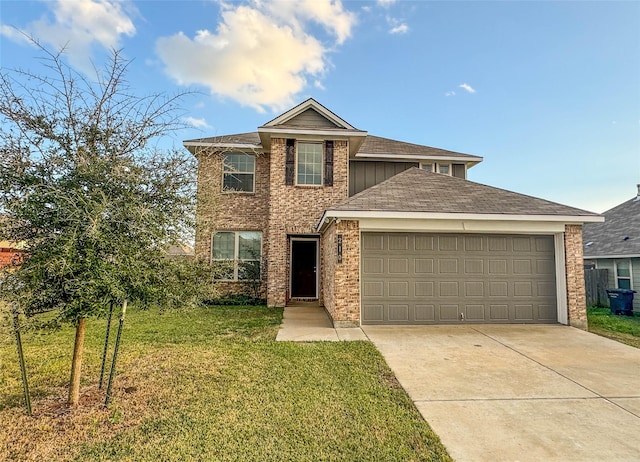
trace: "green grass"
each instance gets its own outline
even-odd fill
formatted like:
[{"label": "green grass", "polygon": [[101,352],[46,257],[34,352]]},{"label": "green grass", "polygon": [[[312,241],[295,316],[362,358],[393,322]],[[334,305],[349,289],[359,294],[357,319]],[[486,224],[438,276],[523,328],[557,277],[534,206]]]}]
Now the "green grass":
[{"label": "green grass", "polygon": [[635,347],[640,349],[640,316],[636,313],[634,317],[617,315],[612,315],[609,308],[587,308],[589,331]]},{"label": "green grass", "polygon": [[15,345],[9,331],[0,329],[0,421],[10,423],[0,438],[0,459],[181,461],[346,460],[450,460],[444,448],[402,389],[376,349],[370,342],[325,342],[295,343],[274,341],[283,311],[259,307],[206,307],[176,312],[130,311],[125,325],[113,401],[107,410],[101,405],[105,394],[97,388],[105,320],[88,322],[81,405],[72,411],[63,407],[74,335],[70,327],[48,335],[26,334],[24,341],[34,399],[34,418],[24,416]]}]

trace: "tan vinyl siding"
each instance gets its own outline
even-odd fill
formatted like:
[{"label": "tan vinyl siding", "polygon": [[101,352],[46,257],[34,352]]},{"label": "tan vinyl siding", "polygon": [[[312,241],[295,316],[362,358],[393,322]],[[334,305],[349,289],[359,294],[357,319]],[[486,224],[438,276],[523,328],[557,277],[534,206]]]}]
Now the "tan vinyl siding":
[{"label": "tan vinyl siding", "polygon": [[312,109],[308,109],[286,122],[286,125],[289,126],[309,128],[339,128],[334,123],[327,119],[316,111]]},{"label": "tan vinyl siding", "polygon": [[349,196],[352,196],[366,189],[390,178],[412,167],[417,167],[419,163],[409,162],[395,162],[373,161],[350,161],[349,172]]}]

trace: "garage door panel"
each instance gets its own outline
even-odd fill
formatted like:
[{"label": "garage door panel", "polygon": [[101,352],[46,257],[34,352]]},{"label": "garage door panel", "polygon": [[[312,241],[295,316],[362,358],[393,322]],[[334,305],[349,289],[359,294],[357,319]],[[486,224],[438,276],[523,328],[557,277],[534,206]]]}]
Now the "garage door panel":
[{"label": "garage door panel", "polygon": [[431,304],[415,304],[415,320],[419,322],[433,322],[436,320],[435,315],[435,305]]},{"label": "garage door panel", "polygon": [[389,304],[389,321],[402,322],[407,322],[409,319],[409,304]]},{"label": "garage door panel", "polygon": [[456,304],[443,304],[439,306],[440,318],[441,321],[458,321],[459,317],[459,306]]},{"label": "garage door panel", "polygon": [[500,321],[504,322],[509,321],[509,308],[507,304],[489,304],[489,322],[494,321],[492,322]]},{"label": "garage door panel", "polygon": [[533,321],[534,317],[533,316],[533,305],[529,304],[516,304],[514,312],[515,314],[515,321]]},{"label": "garage door panel", "polygon": [[464,317],[464,322],[518,323],[557,322],[554,247],[554,236],[492,235],[385,233],[362,233],[362,322],[366,324],[458,323]]}]

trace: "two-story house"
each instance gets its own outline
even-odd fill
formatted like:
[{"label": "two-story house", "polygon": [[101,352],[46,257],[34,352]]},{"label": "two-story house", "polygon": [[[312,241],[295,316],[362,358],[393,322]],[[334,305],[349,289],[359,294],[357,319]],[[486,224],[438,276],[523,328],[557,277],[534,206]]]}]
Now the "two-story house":
[{"label": "two-story house", "polygon": [[582,255],[581,224],[603,220],[597,214],[468,181],[467,170],[482,161],[480,157],[373,136],[358,129],[311,98],[261,126],[254,132],[185,141],[184,145],[199,161],[196,256],[213,262],[231,262],[221,287],[231,291],[254,273],[247,270],[249,264],[261,264],[263,290],[269,306],[283,306],[292,300],[316,300],[325,307],[337,327],[365,324],[502,323],[558,323],[586,326]]}]

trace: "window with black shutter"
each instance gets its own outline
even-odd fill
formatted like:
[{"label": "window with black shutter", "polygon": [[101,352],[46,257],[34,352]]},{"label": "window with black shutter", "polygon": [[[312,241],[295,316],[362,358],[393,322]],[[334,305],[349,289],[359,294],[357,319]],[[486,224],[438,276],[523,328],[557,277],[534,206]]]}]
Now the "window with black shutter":
[{"label": "window with black shutter", "polygon": [[286,151],[285,174],[285,185],[294,185],[295,163],[295,139],[286,139]]},{"label": "window with black shutter", "polygon": [[333,186],[333,168],[334,146],[334,141],[325,141],[325,151],[324,155],[325,159],[324,172],[324,186]]}]

